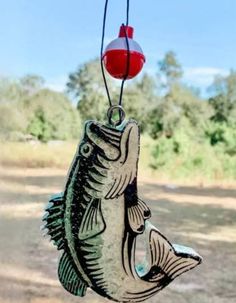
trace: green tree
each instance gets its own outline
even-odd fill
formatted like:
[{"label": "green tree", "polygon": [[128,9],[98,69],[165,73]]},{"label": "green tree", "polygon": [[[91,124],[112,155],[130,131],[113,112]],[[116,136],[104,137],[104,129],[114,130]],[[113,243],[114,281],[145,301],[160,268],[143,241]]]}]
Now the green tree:
[{"label": "green tree", "polygon": [[236,72],[232,70],[229,75],[225,77],[221,76],[217,76],[209,90],[213,96],[209,99],[209,103],[213,109],[213,114],[211,119],[216,122],[225,122],[234,121],[236,124]]},{"label": "green tree", "polygon": [[24,103],[25,112],[28,116],[29,124],[27,128],[27,132],[34,136],[38,139],[42,141],[47,141],[50,139],[57,139],[64,140],[74,138],[78,138],[80,133],[81,128],[79,115],[76,109],[72,105],[66,96],[61,93],[55,92],[48,89],[43,89],[39,91],[39,92],[25,100]]},{"label": "green tree", "polygon": [[227,154],[230,156],[236,156],[236,124],[234,123],[218,122],[210,121],[205,129],[205,134],[209,142],[214,148],[218,148],[219,153],[223,154]]},{"label": "green tree", "polygon": [[[92,119],[103,120],[106,115],[108,107],[108,100],[105,91],[100,65],[100,59],[95,59],[82,65],[74,72],[69,75],[69,80],[67,84],[68,92],[74,97],[78,100],[77,107],[81,116],[84,120],[88,120]],[[107,79],[112,99],[117,98],[117,92],[116,94],[117,87],[107,75]]]},{"label": "green tree", "polygon": [[24,112],[19,105],[19,103],[15,101],[11,102],[8,102],[0,103],[0,112],[1,116],[0,121],[0,139],[6,139],[17,140],[22,139],[24,133],[28,122]]},{"label": "green tree", "polygon": [[23,92],[18,80],[14,79],[4,78],[0,78],[0,112],[1,116],[0,121],[0,138],[7,139],[18,139],[22,138],[22,135],[27,125],[27,120],[21,107],[20,104],[23,94]]},{"label": "green tree", "polygon": [[48,119],[46,113],[43,108],[39,108],[35,110],[35,111],[32,119],[31,119],[27,129],[29,133],[39,140],[43,142],[47,142],[50,139],[55,138],[53,134],[54,127],[53,122]]},{"label": "green tree", "polygon": [[158,62],[158,76],[160,81],[162,81],[162,85],[168,89],[170,89],[172,85],[178,83],[179,81],[182,77],[183,73],[181,64],[178,61],[176,55],[173,51],[168,51],[165,55],[163,59]]},{"label": "green tree", "polygon": [[22,88],[18,80],[6,78],[4,77],[3,77],[1,78],[0,79],[0,103],[6,103],[15,102],[20,100],[23,94]]},{"label": "green tree", "polygon": [[149,118],[150,122],[149,131],[152,137],[156,138],[165,134],[166,137],[172,137],[174,133],[179,126],[182,119],[188,119],[191,125],[200,129],[200,127],[208,117],[208,113],[207,106],[193,90],[181,83],[181,78],[183,74],[181,65],[178,61],[175,54],[172,52],[168,52],[158,64],[159,68],[158,73],[159,78],[163,81],[165,89],[162,92],[163,96],[156,102],[156,104],[150,113]]},{"label": "green tree", "polygon": [[[69,80],[67,84],[68,92],[78,99],[77,107],[81,115],[84,120],[93,119],[102,120],[106,119],[106,115],[109,105],[105,89],[100,66],[100,60],[95,59],[80,66],[77,71],[69,75]],[[155,79],[147,74],[144,74],[138,81],[127,81],[125,85],[123,96],[123,105],[127,118],[133,118],[139,121],[142,127],[145,131],[147,115],[156,97],[155,93],[156,87]],[[121,81],[117,82],[113,80],[107,75],[108,85],[113,104],[119,104],[120,85]]]},{"label": "green tree", "polygon": [[69,99],[63,94],[52,91],[52,90],[43,88],[43,80],[41,77],[34,75],[29,75],[17,80],[1,79],[0,82],[0,110],[1,114],[0,125],[0,138],[14,140],[24,139],[29,134],[42,141],[47,141],[51,139],[60,139],[62,140],[74,138],[79,138],[80,128],[81,130],[79,113],[72,105]]},{"label": "green tree", "polygon": [[29,95],[33,95],[34,94],[43,88],[45,81],[42,77],[34,74],[28,74],[20,79],[20,85],[25,94]]},{"label": "green tree", "polygon": [[123,105],[128,117],[134,119],[138,121],[141,127],[141,131],[146,131],[148,127],[149,121],[149,117],[150,113],[154,107],[157,102],[158,97],[156,94],[156,83],[153,77],[145,73],[139,80],[127,85],[124,95],[123,101]]}]

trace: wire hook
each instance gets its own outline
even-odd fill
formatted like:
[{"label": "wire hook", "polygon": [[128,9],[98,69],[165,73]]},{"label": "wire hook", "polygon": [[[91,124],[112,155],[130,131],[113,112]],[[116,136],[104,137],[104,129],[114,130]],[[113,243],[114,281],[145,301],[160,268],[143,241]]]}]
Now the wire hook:
[{"label": "wire hook", "polygon": [[[107,115],[109,124],[115,127],[119,126],[120,125],[121,125],[125,118],[125,112],[122,106],[120,105],[114,105],[110,107],[109,108],[107,112]],[[115,115],[114,111],[117,110],[118,110],[119,115],[119,119],[117,120],[116,120],[112,117]]]}]

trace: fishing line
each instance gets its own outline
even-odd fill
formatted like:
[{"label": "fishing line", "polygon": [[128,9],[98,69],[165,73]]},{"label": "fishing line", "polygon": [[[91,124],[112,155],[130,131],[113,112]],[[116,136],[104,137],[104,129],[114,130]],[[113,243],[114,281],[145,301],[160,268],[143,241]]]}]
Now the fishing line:
[{"label": "fishing line", "polygon": [[106,0],[105,3],[103,19],[102,32],[101,48],[100,53],[100,62],[102,74],[105,87],[109,103],[110,107],[112,106],[112,102],[110,96],[109,89],[108,87],[106,78],[103,63],[103,56],[104,40],[105,34],[106,22],[107,12],[108,0]]},{"label": "fishing line", "polygon": [[[111,107],[113,106],[108,86],[103,63],[103,54],[104,42],[106,26],[107,11],[108,5],[109,0],[105,0],[104,13],[103,17],[102,34],[101,48],[100,55],[100,62],[103,79],[109,103],[109,106]],[[119,107],[123,108],[122,107],[122,103],[124,86],[125,82],[127,79],[129,73],[130,63],[130,53],[129,40],[127,35],[127,31],[125,30],[125,26],[123,23],[122,26],[124,29],[125,38],[126,42],[127,54],[127,59],[126,72],[123,79],[122,80],[119,97]],[[129,0],[127,0],[126,9],[126,26],[130,25],[129,24],[129,11],[130,5]],[[122,113],[119,109],[120,121],[122,117]]]},{"label": "fishing line", "polygon": [[[119,105],[122,106],[122,102],[123,94],[124,84],[127,79],[129,73],[130,63],[130,54],[129,39],[128,39],[126,30],[124,30],[125,34],[126,43],[127,51],[127,60],[126,73],[122,81],[121,85],[119,101]],[[126,23],[126,26],[128,26],[128,23]],[[121,25],[124,27],[124,24]]]}]

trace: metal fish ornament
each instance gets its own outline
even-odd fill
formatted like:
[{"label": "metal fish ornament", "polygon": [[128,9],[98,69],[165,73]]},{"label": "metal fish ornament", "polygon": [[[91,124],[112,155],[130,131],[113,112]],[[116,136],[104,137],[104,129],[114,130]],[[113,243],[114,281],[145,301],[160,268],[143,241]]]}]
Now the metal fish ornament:
[{"label": "metal fish ornament", "polygon": [[[60,282],[67,291],[76,296],[85,296],[88,287],[100,295],[117,302],[141,302],[151,297],[166,286],[178,276],[201,263],[201,257],[191,248],[171,244],[148,220],[151,216],[150,208],[138,197],[137,182],[137,177],[139,150],[139,127],[134,120],[125,120],[121,125],[117,126],[106,125],[93,121],[86,122],[83,139],[79,145],[69,172],[64,192],[51,198],[46,208],[46,213],[43,219],[48,233],[59,250],[63,250],[58,267],[58,274]],[[136,238],[145,231],[148,236],[149,261],[144,272],[139,271],[135,262]]]}]

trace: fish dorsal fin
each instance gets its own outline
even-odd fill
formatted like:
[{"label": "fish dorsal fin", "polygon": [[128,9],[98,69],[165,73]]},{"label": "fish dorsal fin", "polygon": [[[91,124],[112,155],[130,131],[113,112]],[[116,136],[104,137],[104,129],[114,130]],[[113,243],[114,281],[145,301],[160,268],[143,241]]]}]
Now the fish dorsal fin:
[{"label": "fish dorsal fin", "polygon": [[45,214],[42,220],[46,222],[43,228],[47,230],[46,234],[48,234],[55,245],[57,246],[58,250],[64,248],[65,240],[64,220],[63,220],[65,208],[64,200],[64,196],[63,193],[59,193],[52,196],[49,201],[46,207],[45,208]]},{"label": "fish dorsal fin", "polygon": [[132,231],[139,234],[142,233],[143,233],[145,225],[145,220],[150,218],[151,214],[150,210],[145,203],[145,202],[137,198],[136,197],[137,201],[136,204],[130,205],[129,204],[127,209],[129,225]]},{"label": "fish dorsal fin", "polygon": [[95,236],[101,233],[105,230],[106,226],[101,209],[101,200],[99,199],[93,199],[90,204],[85,213],[82,220],[78,236],[80,241],[81,240],[86,240]]},{"label": "fish dorsal fin", "polygon": [[196,253],[193,249],[182,246],[172,245],[156,228],[150,229],[150,234],[149,238],[151,254],[151,268],[149,272],[144,279],[153,282],[158,282],[162,285],[163,284],[168,284],[178,276],[192,269],[201,263],[202,258]]},{"label": "fish dorsal fin", "polygon": [[85,296],[87,288],[87,283],[83,281],[76,269],[75,265],[71,257],[65,252],[64,252],[60,260],[58,270],[58,276],[61,283],[64,288],[73,295],[82,297]]}]

